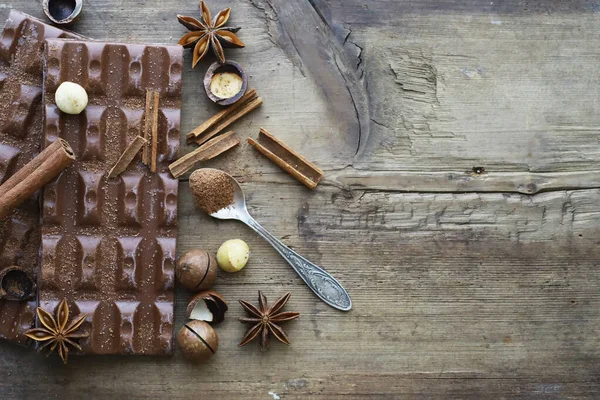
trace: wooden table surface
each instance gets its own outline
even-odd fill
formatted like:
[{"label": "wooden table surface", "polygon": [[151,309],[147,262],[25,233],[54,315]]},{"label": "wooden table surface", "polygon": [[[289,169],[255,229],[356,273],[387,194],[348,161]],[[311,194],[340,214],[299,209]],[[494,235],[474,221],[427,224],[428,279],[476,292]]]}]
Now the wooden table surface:
[{"label": "wooden table surface", "polygon": [[[213,251],[227,238],[243,238],[253,249],[250,263],[240,274],[220,274],[216,288],[231,302],[227,320],[217,327],[220,349],[209,365],[188,365],[179,353],[170,358],[118,357],[72,357],[65,367],[55,355],[47,359],[31,350],[0,343],[0,398],[82,398],[323,399],[406,398],[417,399],[492,398],[555,399],[598,398],[600,389],[600,274],[598,270],[600,207],[600,74],[600,5],[590,0],[208,0],[213,14],[231,5],[231,24],[243,27],[238,34],[248,47],[226,51],[227,57],[246,66],[250,82],[264,99],[263,107],[233,126],[245,144],[208,165],[229,171],[243,182],[252,215],[282,240],[336,276],[353,296],[354,308],[350,313],[337,312],[317,299],[279,256],[246,227],[234,222],[218,222],[200,214],[192,204],[186,177],[181,178],[179,254],[197,247]],[[175,43],[185,31],[174,15],[199,15],[197,0],[85,0],[82,18],[72,29],[101,40]],[[272,300],[290,290],[289,310],[301,312],[300,320],[286,324],[292,347],[276,344],[263,354],[256,343],[240,349],[236,346],[245,329],[237,320],[243,313],[237,299],[255,300],[260,289]],[[326,177],[315,191],[309,191],[249,147],[244,139],[256,136],[263,126],[323,168]],[[202,80],[208,61],[191,71],[191,55],[186,51],[181,136],[216,112],[203,93]],[[18,0],[0,4],[0,17],[5,18],[12,7],[42,18],[41,1]],[[184,309],[190,295],[177,291],[176,330],[184,323]]]}]

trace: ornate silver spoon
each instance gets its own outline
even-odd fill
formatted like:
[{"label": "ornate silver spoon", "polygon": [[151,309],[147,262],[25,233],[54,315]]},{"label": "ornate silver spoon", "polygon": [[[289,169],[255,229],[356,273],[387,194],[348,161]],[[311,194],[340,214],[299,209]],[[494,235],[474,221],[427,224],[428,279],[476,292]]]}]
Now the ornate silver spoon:
[{"label": "ornate silver spoon", "polygon": [[291,266],[313,292],[327,304],[337,309],[344,311],[349,311],[352,307],[352,302],[347,292],[337,280],[324,270],[289,248],[260,225],[250,216],[247,210],[244,193],[238,182],[230,175],[222,171],[213,169],[213,171],[226,175],[231,181],[235,189],[234,200],[232,204],[209,215],[215,218],[225,220],[234,219],[244,223],[256,232],[272,246]]}]

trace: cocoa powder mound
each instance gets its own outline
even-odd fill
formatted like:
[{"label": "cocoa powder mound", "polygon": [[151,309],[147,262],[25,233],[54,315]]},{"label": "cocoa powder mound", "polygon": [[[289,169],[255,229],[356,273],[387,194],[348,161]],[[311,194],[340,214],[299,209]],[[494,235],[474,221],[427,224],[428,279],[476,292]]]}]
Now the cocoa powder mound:
[{"label": "cocoa powder mound", "polygon": [[192,173],[189,179],[189,183],[196,205],[207,213],[211,214],[219,210],[228,206],[234,202],[234,198],[235,188],[229,177],[224,173],[218,170],[212,169],[198,169]]}]

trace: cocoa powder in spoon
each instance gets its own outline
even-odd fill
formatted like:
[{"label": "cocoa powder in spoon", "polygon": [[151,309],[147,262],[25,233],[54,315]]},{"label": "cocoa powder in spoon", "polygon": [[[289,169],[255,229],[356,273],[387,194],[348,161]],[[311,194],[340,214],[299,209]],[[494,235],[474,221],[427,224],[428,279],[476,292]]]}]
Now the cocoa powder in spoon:
[{"label": "cocoa powder in spoon", "polygon": [[196,206],[209,214],[213,213],[228,206],[234,202],[234,198],[235,188],[230,179],[226,174],[218,170],[212,169],[198,169],[192,173],[189,179],[189,185],[195,201]]}]

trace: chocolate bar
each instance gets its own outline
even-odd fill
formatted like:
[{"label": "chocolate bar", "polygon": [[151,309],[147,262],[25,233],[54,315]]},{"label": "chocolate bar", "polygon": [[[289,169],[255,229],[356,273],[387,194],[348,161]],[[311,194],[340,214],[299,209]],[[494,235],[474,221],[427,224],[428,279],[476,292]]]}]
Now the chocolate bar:
[{"label": "chocolate bar", "polygon": [[[12,9],[0,37],[0,184],[25,165],[39,153],[42,136],[42,49],[45,38],[81,38],[81,36],[50,26],[35,18]],[[39,256],[41,239],[39,226],[40,208],[37,193],[10,214],[7,218],[0,219],[0,271],[15,265],[21,267],[30,277],[35,278],[39,270]],[[29,340],[22,334],[34,325],[36,302],[35,298],[26,302],[0,300],[0,338],[25,346]]]},{"label": "chocolate bar", "polygon": [[[46,145],[62,137],[69,142],[77,155],[77,161],[54,182],[45,188],[43,200],[41,276],[39,280],[39,306],[51,313],[63,298],[67,299],[73,314],[84,313],[89,316],[82,327],[91,335],[80,342],[85,354],[171,354],[173,350],[172,340],[174,291],[174,269],[176,252],[178,181],[170,176],[168,166],[177,156],[179,144],[182,73],[182,46],[123,44],[52,39],[47,41],[45,52],[44,89],[44,140]],[[109,179],[109,171],[135,136],[144,136],[145,120],[154,116],[144,114],[147,91],[159,92],[155,174],[142,162],[140,153],[120,176]],[[88,107],[79,115],[68,115],[60,112],[54,102],[54,92],[63,81],[70,81],[83,85],[89,96]]]}]

